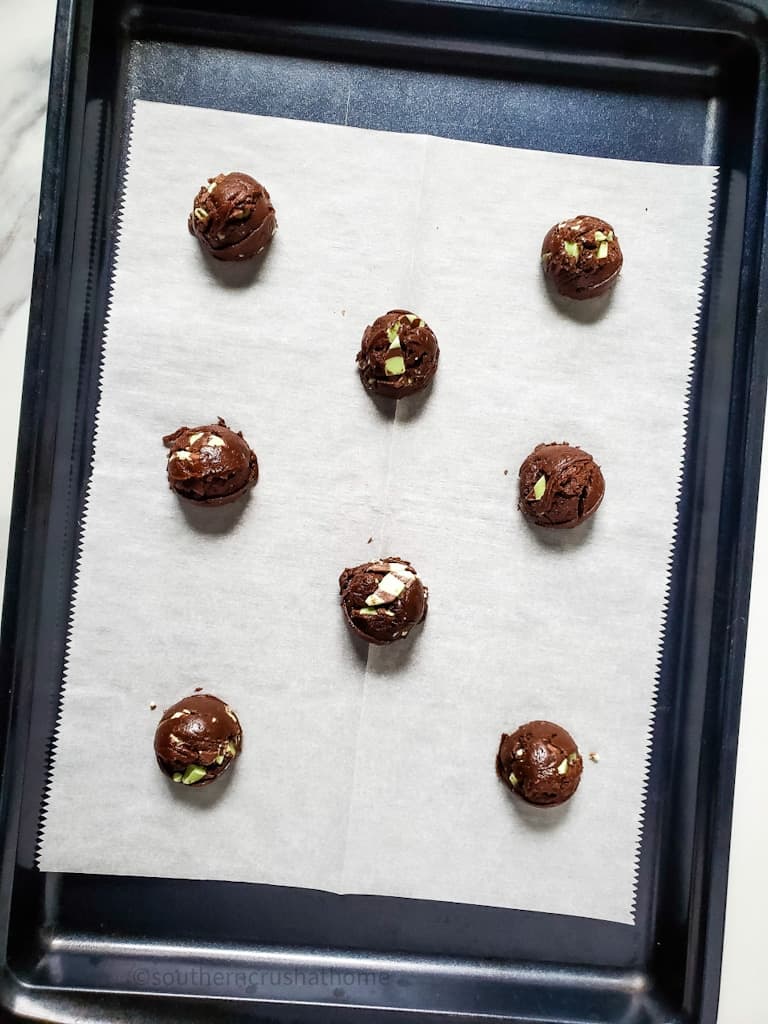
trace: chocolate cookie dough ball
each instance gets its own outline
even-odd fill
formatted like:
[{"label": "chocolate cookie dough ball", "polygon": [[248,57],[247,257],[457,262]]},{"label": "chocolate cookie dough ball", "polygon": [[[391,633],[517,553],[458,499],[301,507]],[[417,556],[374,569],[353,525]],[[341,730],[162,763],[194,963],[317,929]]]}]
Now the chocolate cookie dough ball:
[{"label": "chocolate cookie dough ball", "polygon": [[196,693],[179,701],[164,712],[155,732],[154,748],[158,764],[163,772],[174,782],[189,786],[203,786],[213,781],[227,770],[241,749],[242,731],[236,714],[225,702],[210,694]]},{"label": "chocolate cookie dough ball", "polygon": [[403,310],[392,310],[378,318],[365,330],[356,359],[363,385],[371,393],[397,399],[411,395],[426,388],[437,372],[439,353],[437,338],[425,321],[414,314]]},{"label": "chocolate cookie dough ball", "polygon": [[513,791],[531,804],[546,806],[562,804],[574,794],[579,785],[583,763],[575,742],[569,733],[560,726],[548,721],[539,720],[527,723],[511,734],[502,734],[496,764],[498,777]]},{"label": "chocolate cookie dough ball", "polygon": [[258,181],[243,172],[231,172],[210,178],[197,194],[188,221],[188,228],[208,253],[217,259],[227,261],[245,260],[259,254],[270,241],[278,224],[268,191]]},{"label": "chocolate cookie dough ball", "polygon": [[195,427],[181,427],[173,433],[163,438],[163,442],[169,449],[167,471],[170,488],[178,495],[199,505],[216,506],[232,502],[245,493],[258,480],[258,464],[256,456],[242,436],[242,432],[234,433],[220,417],[217,424]]},{"label": "chocolate cookie dough ball", "polygon": [[561,295],[578,300],[594,298],[603,294],[613,285],[622,267],[623,257],[613,226],[598,218],[586,215],[581,215],[572,219],[561,221],[550,229],[543,242],[541,254],[543,270]]},{"label": "chocolate cookie dough ball", "polygon": [[572,528],[590,518],[598,508],[604,496],[605,484],[601,470],[590,454],[580,448],[564,443],[539,444],[522,464],[519,471],[519,508],[533,525],[556,528]]},{"label": "chocolate cookie dough ball", "polygon": [[371,644],[384,645],[407,636],[411,628],[422,621],[427,614],[428,592],[411,563],[396,557],[389,557],[344,570],[339,579],[342,607],[349,626],[359,636]]}]

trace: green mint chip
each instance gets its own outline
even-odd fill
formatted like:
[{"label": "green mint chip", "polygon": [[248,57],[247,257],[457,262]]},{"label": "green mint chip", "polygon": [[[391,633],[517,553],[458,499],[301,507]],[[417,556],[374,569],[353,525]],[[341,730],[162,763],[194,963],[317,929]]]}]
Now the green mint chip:
[{"label": "green mint chip", "polygon": [[184,772],[181,780],[184,785],[191,785],[197,783],[207,775],[207,772],[205,768],[199,765],[188,765]]},{"label": "green mint chip", "polygon": [[386,376],[397,376],[403,374],[405,371],[405,364],[402,355],[392,356],[385,360],[384,368]]}]

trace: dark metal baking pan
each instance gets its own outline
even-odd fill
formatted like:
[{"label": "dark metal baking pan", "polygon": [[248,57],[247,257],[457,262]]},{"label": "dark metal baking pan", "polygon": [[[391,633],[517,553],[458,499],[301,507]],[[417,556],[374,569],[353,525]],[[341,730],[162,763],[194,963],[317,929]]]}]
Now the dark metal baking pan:
[{"label": "dark metal baking pan", "polygon": [[[0,902],[3,942],[0,1001],[6,1014],[58,1021],[282,1021],[497,1020],[573,1024],[715,1024],[741,680],[766,378],[766,301],[762,256],[765,227],[768,20],[765,9],[713,0],[623,3],[618,0],[500,0],[494,4],[390,0],[316,2],[296,0],[130,3],[63,0],[58,15],[2,637],[0,708],[7,737],[2,784],[3,857]],[[639,873],[635,926],[419,900],[353,896],[246,884],[40,873],[33,865],[56,717],[82,504],[90,465],[101,345],[131,104],[136,97],[385,129],[424,132],[512,146],[663,162],[717,164],[722,167],[699,334],[682,498]]]}]

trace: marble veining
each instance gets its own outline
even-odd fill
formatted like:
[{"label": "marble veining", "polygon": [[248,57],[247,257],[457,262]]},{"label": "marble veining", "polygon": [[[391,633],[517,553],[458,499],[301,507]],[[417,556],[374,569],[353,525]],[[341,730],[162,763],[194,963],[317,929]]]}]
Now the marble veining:
[{"label": "marble veining", "polygon": [[0,179],[4,201],[0,206],[0,436],[5,440],[0,446],[0,580],[4,575],[21,385],[26,343],[29,300],[32,278],[47,95],[55,6],[54,0],[26,0],[23,6],[4,0],[0,5],[0,33],[5,43],[0,75]]}]

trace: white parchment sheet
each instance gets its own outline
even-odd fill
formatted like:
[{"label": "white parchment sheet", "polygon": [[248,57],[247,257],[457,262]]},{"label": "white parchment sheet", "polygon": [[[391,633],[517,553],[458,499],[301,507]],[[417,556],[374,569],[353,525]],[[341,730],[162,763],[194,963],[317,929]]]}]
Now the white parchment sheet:
[{"label": "white parchment sheet", "polygon": [[[136,107],[111,310],[106,333],[102,396],[59,729],[39,861],[44,870],[226,879],[495,905],[631,922],[649,739],[684,440],[686,401],[716,170],[522,151],[447,140],[139,102]],[[230,702],[244,724],[244,753],[226,778],[200,791],[170,784],[153,763],[152,741],[160,710],[200,685]],[[220,416],[245,435],[260,457],[261,478],[247,503],[211,510],[184,507],[167,488],[162,434]],[[204,257],[185,227],[191,201],[206,176],[245,169],[268,185],[280,227],[261,267],[219,266]],[[368,652],[349,635],[338,606],[337,576],[343,567],[389,553],[411,559],[430,589],[430,615],[406,642]],[[606,475],[606,499],[591,525],[547,535],[526,526],[517,510],[516,469],[536,443],[555,440],[578,444],[594,454]],[[614,223],[625,255],[625,269],[610,302],[564,308],[548,295],[539,268],[540,242],[552,222],[584,211]],[[363,329],[374,317],[399,306],[424,316],[440,338],[441,366],[431,392],[399,403],[374,402],[362,389],[353,361]],[[559,809],[529,809],[496,781],[493,762],[501,731],[543,716],[570,729],[586,758],[578,796]]]}]

